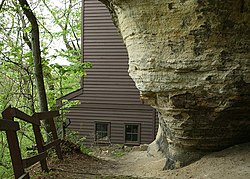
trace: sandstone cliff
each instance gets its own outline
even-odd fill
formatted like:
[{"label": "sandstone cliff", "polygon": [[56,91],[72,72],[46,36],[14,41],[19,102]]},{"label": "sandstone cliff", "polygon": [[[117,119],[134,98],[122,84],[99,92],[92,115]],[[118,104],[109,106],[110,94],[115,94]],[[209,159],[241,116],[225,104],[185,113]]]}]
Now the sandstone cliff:
[{"label": "sandstone cliff", "polygon": [[132,0],[100,0],[108,7],[127,47],[129,55],[129,72],[141,94],[141,98],[158,110],[160,118],[160,126],[155,144],[167,157],[166,169],[171,169],[184,166],[197,159],[209,152],[219,150],[232,145],[250,140],[250,0]]}]

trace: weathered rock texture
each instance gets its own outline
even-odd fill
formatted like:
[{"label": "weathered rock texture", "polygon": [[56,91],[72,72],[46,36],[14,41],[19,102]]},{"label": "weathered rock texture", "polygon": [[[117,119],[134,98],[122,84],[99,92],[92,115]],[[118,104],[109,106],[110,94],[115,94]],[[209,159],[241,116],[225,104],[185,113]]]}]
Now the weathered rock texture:
[{"label": "weathered rock texture", "polygon": [[129,55],[129,72],[141,93],[141,97],[160,112],[160,121],[159,134],[155,142],[169,159],[165,167],[170,169],[186,165],[208,152],[218,150],[234,144],[250,140],[250,0],[102,0],[110,10],[127,47]]}]

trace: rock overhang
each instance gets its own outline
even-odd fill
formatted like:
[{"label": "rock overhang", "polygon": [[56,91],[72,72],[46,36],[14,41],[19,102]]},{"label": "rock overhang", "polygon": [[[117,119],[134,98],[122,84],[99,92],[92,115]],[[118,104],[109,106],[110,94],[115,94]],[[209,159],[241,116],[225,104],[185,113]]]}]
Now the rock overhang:
[{"label": "rock overhang", "polygon": [[125,42],[129,56],[129,72],[141,94],[141,98],[149,103],[158,110],[160,117],[159,135],[157,140],[161,140],[158,144],[169,159],[166,168],[174,168],[186,165],[208,152],[221,149],[239,142],[249,141],[250,137],[250,43],[250,0],[221,1],[207,0],[203,1],[177,0],[168,1],[164,0],[104,0],[113,15],[114,20]]}]

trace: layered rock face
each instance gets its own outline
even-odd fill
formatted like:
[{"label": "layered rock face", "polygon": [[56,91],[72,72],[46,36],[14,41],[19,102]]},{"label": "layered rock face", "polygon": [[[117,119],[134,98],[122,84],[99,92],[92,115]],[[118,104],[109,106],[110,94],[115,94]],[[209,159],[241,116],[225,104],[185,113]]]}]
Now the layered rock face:
[{"label": "layered rock face", "polygon": [[131,0],[101,0],[110,10],[126,45],[129,55],[129,72],[141,94],[141,98],[158,110],[160,119],[159,131],[155,142],[168,158],[166,168],[171,169],[184,166],[197,159],[208,152],[219,150],[234,144],[250,140],[250,0]]}]

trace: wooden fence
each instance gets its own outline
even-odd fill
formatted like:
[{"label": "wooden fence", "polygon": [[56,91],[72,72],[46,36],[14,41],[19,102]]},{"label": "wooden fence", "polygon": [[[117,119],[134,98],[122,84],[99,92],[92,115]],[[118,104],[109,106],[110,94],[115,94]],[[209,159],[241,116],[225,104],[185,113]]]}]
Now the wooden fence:
[{"label": "wooden fence", "polygon": [[[49,171],[46,160],[47,154],[47,150],[54,147],[57,155],[59,159],[62,159],[62,155],[60,147],[60,141],[58,138],[54,121],[53,117],[59,116],[59,111],[53,111],[36,113],[30,116],[19,110],[15,108],[9,107],[2,112],[3,119],[0,119],[0,131],[6,131],[8,145],[9,145],[10,154],[15,177],[17,179],[29,179],[29,173],[26,173],[25,170],[27,168],[38,162],[40,162],[42,170],[46,172]],[[14,118],[16,118],[32,124],[35,137],[36,145],[38,150],[38,154],[34,156],[24,159],[22,159],[19,143],[17,135],[17,132],[20,128],[18,122],[14,122]],[[41,127],[41,120],[49,120],[49,127],[51,131],[53,139],[52,142],[45,145],[41,132],[40,125]]]}]

